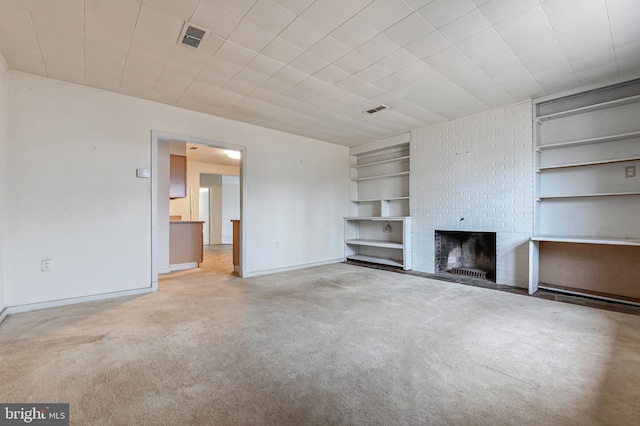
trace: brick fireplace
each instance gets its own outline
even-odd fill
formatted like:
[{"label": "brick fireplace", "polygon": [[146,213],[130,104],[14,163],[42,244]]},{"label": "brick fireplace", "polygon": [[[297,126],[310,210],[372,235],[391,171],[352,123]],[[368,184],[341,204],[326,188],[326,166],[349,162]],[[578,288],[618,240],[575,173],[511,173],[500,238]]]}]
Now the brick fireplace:
[{"label": "brick fireplace", "polygon": [[435,273],[446,272],[490,280],[496,283],[496,232],[476,232],[436,230],[434,243],[435,263]]}]

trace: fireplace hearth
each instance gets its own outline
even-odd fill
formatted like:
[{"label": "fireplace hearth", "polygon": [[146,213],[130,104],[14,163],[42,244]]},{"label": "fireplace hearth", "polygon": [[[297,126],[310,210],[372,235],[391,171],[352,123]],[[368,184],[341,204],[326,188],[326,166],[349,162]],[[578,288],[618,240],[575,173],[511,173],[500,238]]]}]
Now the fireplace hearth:
[{"label": "fireplace hearth", "polygon": [[443,272],[488,280],[496,283],[496,233],[492,232],[441,231],[436,229],[435,236],[435,270],[438,274]]}]

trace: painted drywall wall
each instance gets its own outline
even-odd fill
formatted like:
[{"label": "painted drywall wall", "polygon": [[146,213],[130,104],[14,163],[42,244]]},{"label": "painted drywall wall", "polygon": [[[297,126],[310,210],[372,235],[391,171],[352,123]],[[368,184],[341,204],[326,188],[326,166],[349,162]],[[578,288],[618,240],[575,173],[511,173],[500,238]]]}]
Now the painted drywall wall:
[{"label": "painted drywall wall", "polygon": [[238,176],[234,176],[222,175],[222,188],[221,205],[222,209],[221,228],[221,239],[223,244],[231,244],[233,240],[233,226],[231,222],[232,219],[240,219],[240,182]]},{"label": "painted drywall wall", "polygon": [[411,132],[411,199],[413,266],[415,270],[434,273],[434,230],[497,232],[497,283],[526,287],[528,283],[528,239],[533,233],[533,146],[531,101],[518,104],[493,110],[445,123],[428,127]]},{"label": "painted drywall wall", "polygon": [[[209,232],[209,244],[222,244],[222,210],[221,206],[222,196],[222,175],[214,174],[200,174],[200,187],[207,187],[209,190]],[[203,217],[200,217],[200,220],[207,220]]]},{"label": "painted drywall wall", "polygon": [[6,245],[7,213],[7,115],[8,75],[4,60],[0,55],[0,314],[6,306],[6,299],[5,295],[6,283],[6,259],[7,254]]},{"label": "painted drywall wall", "polygon": [[[136,178],[135,168],[151,168],[151,129],[159,131],[246,147],[244,183],[247,187],[244,200],[245,252],[244,273],[252,275],[343,258],[342,217],[348,213],[348,149],[341,146],[148,101],[24,74],[12,73],[9,83],[8,174],[10,205],[8,209],[8,243],[11,248],[8,257],[7,305],[12,306],[143,288],[151,286],[151,180]],[[40,260],[53,259],[53,271],[40,272]]]}]

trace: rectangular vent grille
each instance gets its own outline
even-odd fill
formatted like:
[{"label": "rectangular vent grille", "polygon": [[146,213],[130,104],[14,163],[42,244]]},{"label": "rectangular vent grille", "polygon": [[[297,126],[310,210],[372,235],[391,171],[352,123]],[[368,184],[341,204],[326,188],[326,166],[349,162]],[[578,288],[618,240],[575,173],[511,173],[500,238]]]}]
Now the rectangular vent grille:
[{"label": "rectangular vent grille", "polygon": [[380,105],[380,106],[364,111],[365,113],[369,114],[373,114],[375,113],[389,108],[388,106],[384,105]]},{"label": "rectangular vent grille", "polygon": [[180,43],[187,46],[194,48],[198,48],[200,44],[206,36],[208,32],[207,30],[197,27],[187,22],[185,22],[180,38]]}]

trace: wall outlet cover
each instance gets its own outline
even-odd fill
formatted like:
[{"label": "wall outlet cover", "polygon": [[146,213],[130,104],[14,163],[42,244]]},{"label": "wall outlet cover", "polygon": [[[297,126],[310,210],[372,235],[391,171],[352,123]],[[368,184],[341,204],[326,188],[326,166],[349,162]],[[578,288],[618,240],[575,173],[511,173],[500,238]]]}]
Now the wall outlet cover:
[{"label": "wall outlet cover", "polygon": [[626,166],[625,169],[625,177],[629,178],[637,176],[636,175],[636,166]]}]

